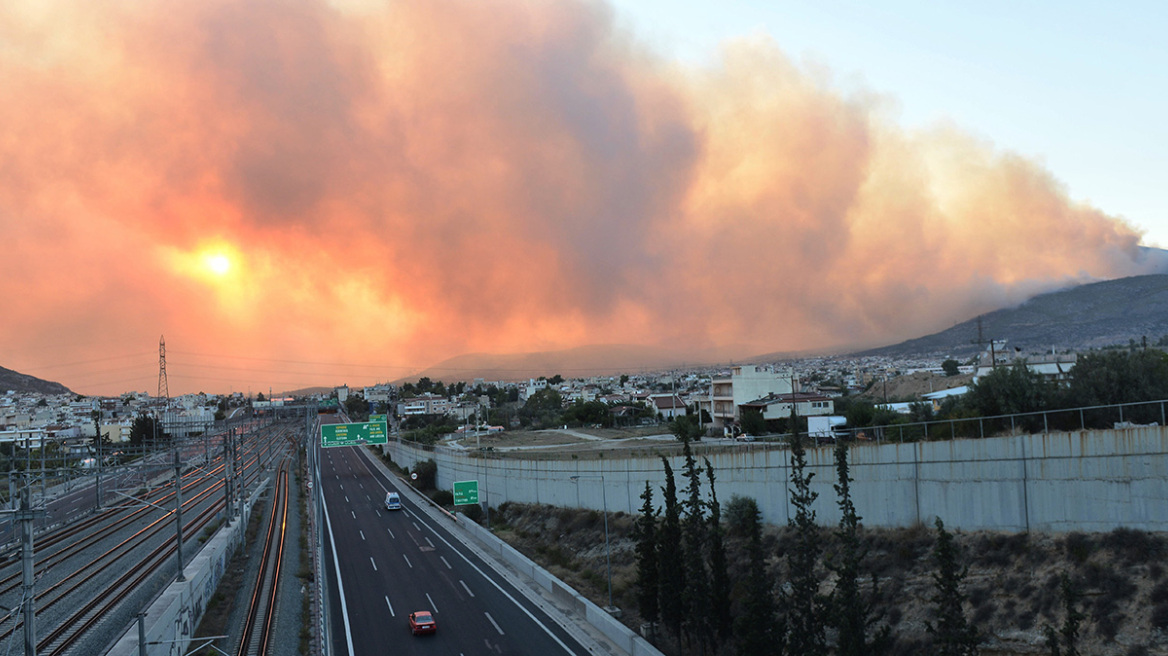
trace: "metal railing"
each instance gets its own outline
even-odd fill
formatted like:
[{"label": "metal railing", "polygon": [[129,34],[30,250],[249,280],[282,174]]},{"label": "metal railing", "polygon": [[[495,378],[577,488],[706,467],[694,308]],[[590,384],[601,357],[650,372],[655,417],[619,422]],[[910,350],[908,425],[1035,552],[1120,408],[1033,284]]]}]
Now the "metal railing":
[{"label": "metal railing", "polygon": [[828,441],[844,439],[860,442],[905,442],[992,437],[996,436],[1131,427],[1153,425],[1168,426],[1167,400],[1162,400],[1048,410],[983,417],[952,418],[915,422],[908,422],[866,427],[836,428]]}]

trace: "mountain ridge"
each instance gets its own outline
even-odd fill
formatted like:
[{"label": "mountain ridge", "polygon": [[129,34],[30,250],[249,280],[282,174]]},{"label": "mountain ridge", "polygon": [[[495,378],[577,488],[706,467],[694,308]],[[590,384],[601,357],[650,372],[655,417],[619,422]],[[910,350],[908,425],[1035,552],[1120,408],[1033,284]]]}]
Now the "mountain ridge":
[{"label": "mountain ridge", "polygon": [[975,317],[939,332],[887,346],[855,352],[854,356],[886,356],[890,357],[944,355],[960,359],[974,355],[984,349],[990,339],[1003,340],[1025,352],[1057,350],[1079,350],[1105,347],[1134,340],[1141,344],[1144,338],[1154,341],[1168,333],[1168,274],[1151,274],[1086,284],[1037,295],[1014,307],[1004,308]]},{"label": "mountain ridge", "polygon": [[[1128,343],[1153,343],[1168,335],[1168,274],[1150,274],[1084,284],[1036,295],[1016,306],[992,311],[932,334],[886,346],[832,355],[850,357],[950,357],[965,360],[983,350],[990,339],[1003,340],[1024,352],[1089,349]],[[464,354],[441,361],[410,376],[392,381],[396,384],[425,377],[445,382],[483,380],[511,382],[558,374],[570,378],[726,366],[736,363],[776,362],[823,354],[789,352],[753,353],[740,346],[690,351],[622,344],[583,346],[565,350],[507,354]],[[10,389],[48,394],[73,393],[67,387],[0,367],[0,392]],[[334,386],[313,386],[328,389]]]},{"label": "mountain ridge", "polygon": [[2,367],[0,367],[0,394],[11,390],[20,393],[27,393],[32,392],[46,395],[73,394],[71,390],[60,383],[45,380]]}]

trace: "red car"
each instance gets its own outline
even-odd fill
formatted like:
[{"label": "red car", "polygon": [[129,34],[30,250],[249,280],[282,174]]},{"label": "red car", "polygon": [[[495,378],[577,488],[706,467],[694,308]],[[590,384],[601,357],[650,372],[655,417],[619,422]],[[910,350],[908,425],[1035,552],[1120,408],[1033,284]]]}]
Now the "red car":
[{"label": "red car", "polygon": [[436,623],[430,611],[417,611],[409,614],[409,624],[412,634],[416,635],[436,632]]}]

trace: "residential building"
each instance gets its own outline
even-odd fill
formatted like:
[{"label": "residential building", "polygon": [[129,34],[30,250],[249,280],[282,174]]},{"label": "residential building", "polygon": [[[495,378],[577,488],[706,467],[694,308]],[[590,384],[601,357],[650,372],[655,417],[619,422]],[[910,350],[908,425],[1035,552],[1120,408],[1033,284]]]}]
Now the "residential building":
[{"label": "residential building", "polygon": [[451,402],[447,398],[431,394],[401,400],[397,405],[397,416],[409,416],[447,414],[451,408]]},{"label": "residential building", "polygon": [[687,412],[687,408],[686,404],[679,396],[671,394],[652,395],[649,399],[650,405],[664,420],[671,420],[679,416],[684,416]]},{"label": "residential building", "polygon": [[785,419],[790,417],[793,406],[796,415],[803,417],[826,415],[832,415],[834,411],[834,402],[831,398],[821,394],[801,392],[782,394],[774,394],[742,404],[740,409],[754,409],[760,411],[764,419],[769,420]]},{"label": "residential building", "polygon": [[710,415],[714,428],[721,428],[738,422],[740,418],[740,406],[771,395],[790,394],[795,390],[795,374],[792,368],[780,369],[766,366],[742,365],[732,367],[728,374],[715,375],[712,379],[709,400],[703,403],[703,407]]}]

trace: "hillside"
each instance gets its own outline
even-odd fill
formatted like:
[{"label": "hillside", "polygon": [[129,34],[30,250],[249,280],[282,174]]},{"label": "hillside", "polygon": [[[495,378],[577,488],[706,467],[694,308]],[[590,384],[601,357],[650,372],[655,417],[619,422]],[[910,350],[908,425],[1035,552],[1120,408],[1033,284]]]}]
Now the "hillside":
[{"label": "hillside", "polygon": [[[954,533],[962,563],[970,568],[965,582],[966,616],[983,636],[982,656],[1019,656],[1045,653],[1043,628],[1061,626],[1063,619],[1058,577],[1065,571],[1083,592],[1078,608],[1085,615],[1078,644],[1079,653],[1100,656],[1137,656],[1168,653],[1168,578],[1162,560],[1168,553],[1168,536],[1121,529],[1106,534],[1011,534],[987,532]],[[506,504],[491,513],[494,533],[602,607],[608,604],[604,519],[595,511],[572,510],[543,505]],[[867,574],[876,576],[881,592],[877,606],[894,639],[892,654],[905,656],[928,653],[929,636],[924,626],[931,618],[934,530],[921,527],[898,529],[864,529]],[[641,623],[636,606],[634,517],[618,512],[609,521],[614,604],[623,610],[622,622],[636,631]],[[786,578],[785,549],[792,538],[789,529],[770,527],[763,542],[776,583]],[[747,561],[743,540],[731,531],[726,540],[731,580],[740,586]],[[821,593],[829,593],[833,586],[832,577],[821,564]],[[823,530],[826,554],[834,548],[831,530]],[[657,645],[669,656],[681,653],[666,641]],[[726,644],[719,654],[733,654]]]},{"label": "hillside", "polygon": [[[1153,343],[1168,333],[1168,275],[1159,274],[1132,277],[1089,284],[1036,296],[1017,307],[998,310],[981,316],[981,335],[983,339],[1008,340],[1008,344],[1028,352],[1094,348],[1146,339]],[[979,337],[978,319],[974,318],[941,332],[889,346],[867,350],[854,355],[875,355],[897,357],[936,355],[965,359],[983,350],[984,346],[976,343]]]},{"label": "hillside", "polygon": [[0,367],[0,394],[9,390],[19,393],[37,393],[46,395],[71,394],[73,392],[60,383],[48,381]]},{"label": "hillside", "polygon": [[565,350],[510,354],[467,354],[448,359],[397,382],[414,381],[423,376],[442,381],[461,380],[468,381],[478,378],[495,381],[518,381],[559,374],[567,378],[578,378],[644,371],[658,371],[706,366],[729,361],[745,354],[745,349],[714,349],[695,352],[682,352],[632,345],[591,345]]}]

